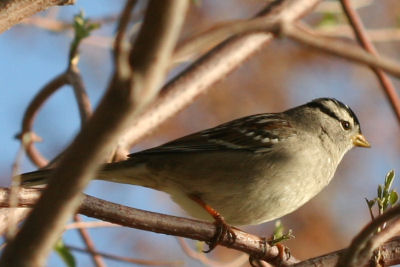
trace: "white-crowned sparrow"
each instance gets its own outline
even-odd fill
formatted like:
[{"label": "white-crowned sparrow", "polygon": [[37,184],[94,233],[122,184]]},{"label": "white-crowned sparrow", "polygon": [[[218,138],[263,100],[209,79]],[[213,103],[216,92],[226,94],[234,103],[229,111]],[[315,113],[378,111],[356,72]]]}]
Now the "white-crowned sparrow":
[{"label": "white-crowned sparrow", "polygon": [[[277,218],[294,211],[318,193],[329,183],[344,154],[354,146],[366,147],[370,146],[362,134],[358,119],[350,108],[337,100],[330,98],[320,98],[303,105],[278,113],[258,114],[234,120],[210,129],[195,133],[154,148],[132,154],[124,161],[105,165],[96,178],[116,182],[143,186],[166,192],[171,195],[172,199],[191,215],[198,218],[212,219],[204,208],[211,207],[220,213],[227,223],[234,225],[246,225],[257,224]],[[44,183],[51,170],[40,170],[22,175],[22,184],[27,186]]]}]

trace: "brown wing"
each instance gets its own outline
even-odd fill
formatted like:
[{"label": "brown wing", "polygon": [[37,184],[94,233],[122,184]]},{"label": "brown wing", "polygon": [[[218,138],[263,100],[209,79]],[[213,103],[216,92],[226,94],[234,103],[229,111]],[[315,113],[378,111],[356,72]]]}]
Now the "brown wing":
[{"label": "brown wing", "polygon": [[175,140],[160,146],[130,155],[130,156],[143,154],[162,153],[174,153],[214,151],[229,150],[248,150],[256,152],[267,152],[275,144],[281,140],[292,136],[296,133],[294,129],[282,114],[259,114],[237,119],[226,123],[219,126],[198,132]]}]

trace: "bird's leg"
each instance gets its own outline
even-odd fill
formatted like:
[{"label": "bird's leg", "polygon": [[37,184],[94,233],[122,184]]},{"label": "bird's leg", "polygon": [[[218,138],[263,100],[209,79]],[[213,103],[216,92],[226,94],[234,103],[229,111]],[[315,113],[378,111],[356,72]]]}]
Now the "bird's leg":
[{"label": "bird's leg", "polygon": [[189,195],[190,198],[197,203],[206,210],[207,214],[208,213],[214,218],[216,227],[216,232],[213,238],[208,242],[207,243],[209,247],[209,249],[203,252],[207,253],[211,251],[224,239],[225,235],[227,235],[229,240],[234,243],[236,236],[232,229],[232,227],[226,223],[222,215],[217,211],[210,206],[205,203],[201,198],[195,195]]}]

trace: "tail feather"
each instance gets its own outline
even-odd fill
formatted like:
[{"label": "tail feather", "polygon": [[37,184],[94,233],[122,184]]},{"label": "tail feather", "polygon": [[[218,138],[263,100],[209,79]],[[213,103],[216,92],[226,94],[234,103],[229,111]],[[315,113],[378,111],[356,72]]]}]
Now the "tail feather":
[{"label": "tail feather", "polygon": [[22,174],[20,175],[21,179],[21,185],[29,187],[29,186],[33,186],[45,184],[48,182],[48,178],[51,174],[54,171],[50,169],[42,169],[44,170],[39,170],[27,173]]},{"label": "tail feather", "polygon": [[[110,181],[119,183],[139,185],[156,189],[158,185],[158,181],[153,179],[152,175],[149,175],[145,165],[140,162],[135,162],[131,160],[127,160],[127,161],[105,164],[100,169],[97,173],[93,179]],[[54,170],[52,169],[44,169],[26,173],[20,175],[21,179],[21,185],[25,187],[47,184],[50,177]]]}]

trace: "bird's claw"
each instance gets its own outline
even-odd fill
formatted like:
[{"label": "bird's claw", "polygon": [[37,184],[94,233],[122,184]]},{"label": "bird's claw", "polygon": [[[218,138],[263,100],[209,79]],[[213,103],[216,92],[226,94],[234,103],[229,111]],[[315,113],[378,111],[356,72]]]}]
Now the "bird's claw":
[{"label": "bird's claw", "polygon": [[232,227],[225,222],[222,216],[218,216],[220,217],[215,218],[216,231],[214,236],[213,237],[210,241],[206,242],[209,247],[207,250],[203,251],[204,253],[208,253],[210,252],[219,244],[224,240],[225,236],[227,236],[229,242],[232,243],[236,240],[236,235],[233,230]]}]

